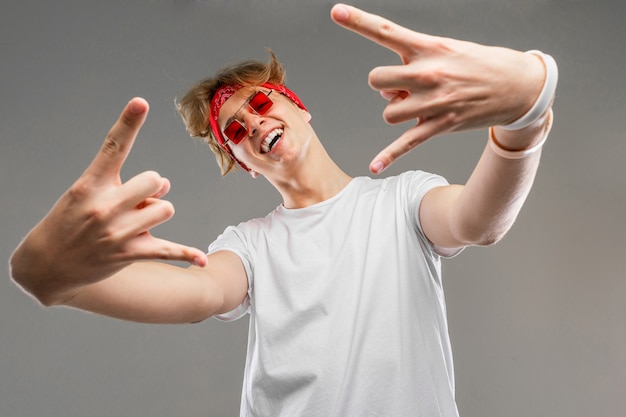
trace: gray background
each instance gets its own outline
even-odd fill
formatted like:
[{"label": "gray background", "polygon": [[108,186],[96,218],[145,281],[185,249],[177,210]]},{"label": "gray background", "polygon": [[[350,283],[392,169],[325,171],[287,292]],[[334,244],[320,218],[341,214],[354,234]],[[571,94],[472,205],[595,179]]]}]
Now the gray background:
[{"label": "gray background", "polygon": [[[396,55],[333,24],[329,18],[330,2],[285,0],[251,1],[91,1],[4,0],[0,4],[0,196],[0,257],[5,265],[13,248],[87,165],[127,100],[138,94],[151,102],[151,114],[125,166],[124,180],[146,169],[155,169],[174,183],[169,197],[178,214],[155,234],[204,249],[225,226],[269,212],[281,199],[264,179],[253,180],[241,171],[222,180],[210,151],[198,141],[188,138],[173,106],[173,99],[194,81],[232,61],[245,58],[267,59],[264,47],[272,47],[288,69],[288,85],[299,94],[313,114],[313,123],[334,159],[351,175],[365,175],[370,159],[407,126],[386,126],[380,115],[385,102],[367,86],[367,74],[374,66],[398,63]],[[623,416],[626,405],[626,291],[624,242],[626,202],[625,88],[626,12],[622,1],[364,0],[354,4],[420,31],[520,49],[542,49],[558,60],[561,72],[554,127],[535,186],[515,227],[502,243],[487,249],[472,248],[444,265],[451,336],[455,355],[458,405],[464,417],[529,416]],[[42,309],[12,284],[5,268],[0,283],[0,417],[111,416],[230,416],[237,415],[248,320],[225,324],[212,320],[196,325],[163,326],[128,323],[62,308]],[[485,130],[439,138],[425,144],[390,168],[389,175],[416,168],[442,173],[452,182],[465,182],[487,140]]]}]

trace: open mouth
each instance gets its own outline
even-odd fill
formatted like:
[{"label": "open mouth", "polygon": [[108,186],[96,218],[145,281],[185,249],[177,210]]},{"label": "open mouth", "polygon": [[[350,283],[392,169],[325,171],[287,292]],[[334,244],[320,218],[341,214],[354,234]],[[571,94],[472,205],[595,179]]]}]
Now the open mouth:
[{"label": "open mouth", "polygon": [[267,153],[271,151],[274,146],[280,139],[284,133],[283,129],[275,129],[269,133],[263,141],[261,145],[261,153]]}]

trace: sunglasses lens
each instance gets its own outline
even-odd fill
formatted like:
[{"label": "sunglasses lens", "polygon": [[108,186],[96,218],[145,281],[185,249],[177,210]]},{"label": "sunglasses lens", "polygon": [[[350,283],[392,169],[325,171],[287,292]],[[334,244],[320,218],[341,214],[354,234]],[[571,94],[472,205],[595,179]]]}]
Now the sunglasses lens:
[{"label": "sunglasses lens", "polygon": [[[265,92],[259,91],[247,103],[253,111],[260,115],[264,115],[272,107],[273,103]],[[244,125],[235,119],[224,129],[224,135],[231,141],[236,144],[238,144],[244,139],[248,132]]]},{"label": "sunglasses lens", "polygon": [[272,107],[273,103],[271,99],[264,93],[264,92],[260,91],[254,95],[250,100],[249,105],[254,111],[260,115],[264,114]]},{"label": "sunglasses lens", "polygon": [[247,130],[238,120],[233,120],[224,130],[225,136],[235,144],[239,144],[247,134]]}]

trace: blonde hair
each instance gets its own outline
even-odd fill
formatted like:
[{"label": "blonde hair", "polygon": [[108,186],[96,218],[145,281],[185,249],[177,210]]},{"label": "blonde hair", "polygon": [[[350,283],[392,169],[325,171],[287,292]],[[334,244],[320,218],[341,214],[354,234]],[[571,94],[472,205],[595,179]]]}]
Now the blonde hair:
[{"label": "blonde hair", "polygon": [[264,83],[285,84],[286,74],[284,67],[280,64],[272,50],[267,49],[270,56],[268,63],[252,60],[247,60],[225,67],[212,77],[207,78],[196,83],[181,97],[176,99],[176,107],[184,122],[188,133],[193,137],[203,138],[215,155],[217,162],[221,169],[222,176],[228,174],[237,164],[231,157],[220,145],[210,127],[209,123],[211,100],[213,96],[219,88],[225,85],[256,86]]}]

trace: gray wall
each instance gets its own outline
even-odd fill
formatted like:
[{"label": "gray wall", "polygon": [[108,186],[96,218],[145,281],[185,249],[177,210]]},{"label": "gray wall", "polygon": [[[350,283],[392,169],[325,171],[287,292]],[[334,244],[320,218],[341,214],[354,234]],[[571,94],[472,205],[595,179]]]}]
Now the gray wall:
[{"label": "gray wall", "polygon": [[[87,165],[126,101],[137,94],[151,102],[151,114],[123,171],[124,179],[151,168],[172,179],[170,198],[178,210],[173,220],[154,231],[157,235],[203,248],[229,224],[265,213],[280,203],[279,196],[263,179],[254,180],[241,172],[222,180],[209,149],[187,136],[173,106],[173,98],[196,80],[237,58],[266,58],[264,47],[272,47],[289,71],[288,83],[311,109],[314,125],[331,154],[352,175],[364,175],[371,157],[405,128],[386,126],[379,114],[385,102],[367,86],[367,75],[372,66],[397,63],[397,56],[334,25],[328,18],[331,2],[283,0],[251,1],[82,1],[2,0],[0,16],[0,214],[0,258],[5,265],[13,248]],[[487,249],[472,248],[443,266],[456,366],[458,403],[463,417],[530,416],[622,416],[626,407],[626,290],[624,243],[626,202],[625,79],[626,12],[624,2],[595,0],[472,0],[363,0],[354,4],[420,31],[520,49],[542,49],[557,58],[561,72],[554,127],[535,186],[515,227],[502,243]],[[42,309],[11,283],[5,269],[0,284],[0,415],[8,417],[101,416],[231,416],[237,414],[248,321],[225,324],[212,320],[197,325],[161,326],[127,323],[65,309]],[[390,168],[389,175],[416,167],[437,172],[456,182],[466,181],[487,139],[485,130],[431,140]]]}]

